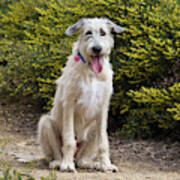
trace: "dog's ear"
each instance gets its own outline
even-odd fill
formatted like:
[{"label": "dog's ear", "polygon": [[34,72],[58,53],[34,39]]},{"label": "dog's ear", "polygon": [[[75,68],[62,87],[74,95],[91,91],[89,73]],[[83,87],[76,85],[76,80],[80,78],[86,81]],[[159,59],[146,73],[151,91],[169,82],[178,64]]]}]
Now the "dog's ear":
[{"label": "dog's ear", "polygon": [[85,21],[84,17],[83,19],[80,20],[74,24],[67,28],[66,32],[64,33],[69,36],[70,36],[74,34],[79,30],[80,30],[80,29],[84,23]]},{"label": "dog's ear", "polygon": [[126,30],[122,27],[112,22],[111,20],[107,19],[106,18],[107,23],[110,27],[112,29],[112,33],[120,33],[125,31]]}]

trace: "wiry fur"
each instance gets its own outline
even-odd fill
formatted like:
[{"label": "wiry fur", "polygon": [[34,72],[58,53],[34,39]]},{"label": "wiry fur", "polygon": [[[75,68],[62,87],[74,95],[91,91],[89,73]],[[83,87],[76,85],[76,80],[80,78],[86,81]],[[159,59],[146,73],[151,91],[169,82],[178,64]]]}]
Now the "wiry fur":
[{"label": "wiry fur", "polygon": [[[88,168],[95,168],[104,171],[117,171],[117,167],[110,162],[109,151],[109,146],[107,132],[107,122],[109,102],[113,90],[112,85],[113,72],[109,60],[108,56],[114,43],[111,31],[114,27],[114,32],[121,32],[122,28],[116,25],[109,20],[96,18],[92,19],[82,19],[67,29],[66,34],[71,35],[80,30],[80,35],[77,42],[74,45],[72,54],[68,59],[66,66],[63,70],[62,76],[56,81],[57,85],[57,88],[52,109],[50,113],[42,116],[39,123],[38,130],[38,138],[46,158],[50,163],[49,165],[51,169],[59,166],[61,171],[75,171],[75,162],[79,167]],[[103,71],[97,74],[92,70],[91,62],[92,58],[91,56],[93,53],[91,48],[97,45],[102,47],[103,65]],[[85,59],[86,63],[80,61],[75,63],[74,58],[77,54],[78,49]],[[100,30],[105,32],[105,36],[100,36]],[[92,35],[86,35],[86,31],[91,31]],[[82,145],[78,148],[77,143]]]}]

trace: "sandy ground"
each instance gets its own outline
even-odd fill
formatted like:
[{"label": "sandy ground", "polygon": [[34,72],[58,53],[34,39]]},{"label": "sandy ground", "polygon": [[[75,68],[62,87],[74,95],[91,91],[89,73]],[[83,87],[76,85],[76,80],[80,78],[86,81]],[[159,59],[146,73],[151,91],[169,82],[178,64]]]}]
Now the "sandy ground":
[{"label": "sandy ground", "polygon": [[41,179],[41,177],[49,177],[49,179],[76,180],[125,180],[180,180],[180,142],[160,142],[137,140],[135,141],[122,139],[117,136],[110,136],[111,156],[112,161],[119,167],[119,173],[103,173],[95,171],[77,169],[78,173],[64,173],[57,171],[52,171],[48,169],[48,165],[43,164],[39,162],[27,163],[23,163],[17,162],[16,157],[19,154],[30,155],[41,155],[41,151],[39,145],[36,141],[36,126],[39,115],[38,113],[29,111],[28,108],[31,109],[29,105],[25,110],[21,111],[17,110],[21,107],[2,105],[0,107],[0,178],[2,175],[3,171],[9,168],[12,170],[16,169],[22,176],[24,180],[31,176],[35,177],[35,179]]}]

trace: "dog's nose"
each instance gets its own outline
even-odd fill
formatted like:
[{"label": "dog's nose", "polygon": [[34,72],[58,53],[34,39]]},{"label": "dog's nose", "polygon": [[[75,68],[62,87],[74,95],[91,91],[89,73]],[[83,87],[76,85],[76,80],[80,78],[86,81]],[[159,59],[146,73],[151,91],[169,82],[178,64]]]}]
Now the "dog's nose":
[{"label": "dog's nose", "polygon": [[96,46],[92,47],[93,52],[97,54],[99,54],[101,52],[102,48],[99,46]]}]

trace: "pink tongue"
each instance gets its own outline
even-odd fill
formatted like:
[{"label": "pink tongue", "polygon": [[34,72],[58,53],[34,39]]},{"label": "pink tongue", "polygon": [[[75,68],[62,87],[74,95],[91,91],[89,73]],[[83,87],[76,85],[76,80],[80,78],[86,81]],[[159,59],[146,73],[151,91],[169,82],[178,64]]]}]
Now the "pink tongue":
[{"label": "pink tongue", "polygon": [[102,60],[103,62],[102,57],[94,57],[93,60],[92,64],[93,70],[96,74],[100,73],[101,72],[103,68],[102,62]]}]

